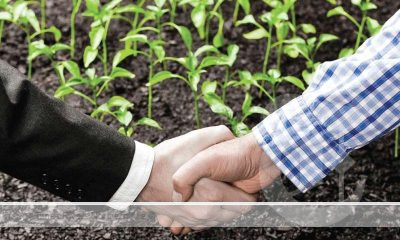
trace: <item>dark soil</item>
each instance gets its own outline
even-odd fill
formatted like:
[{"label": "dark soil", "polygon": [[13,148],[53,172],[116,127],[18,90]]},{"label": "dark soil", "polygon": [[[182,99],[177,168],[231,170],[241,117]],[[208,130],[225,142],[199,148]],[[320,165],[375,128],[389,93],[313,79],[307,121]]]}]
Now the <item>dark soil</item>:
[{"label": "dark soil", "polygon": [[[346,174],[345,183],[346,196],[350,195],[358,180],[365,176],[367,178],[362,201],[400,201],[399,159],[393,160],[393,135],[389,135],[351,154],[356,163]],[[154,118],[160,122],[164,130],[160,131],[147,128],[139,128],[133,137],[140,141],[154,144],[189,131],[194,128],[192,97],[189,90],[182,82],[171,80],[154,88]],[[239,239],[264,239],[277,238],[282,239],[400,239],[400,230],[385,228],[336,228],[290,228],[286,229],[272,228],[215,228],[199,233],[192,233],[184,238]],[[175,238],[164,228],[103,228],[97,229],[75,228],[2,228],[0,232],[0,239],[106,239]],[[318,32],[331,33],[340,37],[341,41],[328,44],[322,48],[316,58],[320,61],[334,60],[341,48],[354,45],[355,39],[354,27],[345,19],[338,17],[326,18],[326,13],[331,7],[323,0],[299,0],[297,6],[297,18],[300,23],[312,23],[317,26]],[[111,85],[111,94],[124,96],[135,103],[134,115],[138,118],[146,114],[147,92],[145,85],[147,78],[147,64],[144,59],[134,59],[129,62],[124,62],[125,67],[137,74],[135,80],[118,80]],[[248,28],[232,28],[232,23],[227,21],[225,31],[228,42],[238,44],[241,49],[235,69],[246,69],[252,72],[261,71],[263,52],[265,45],[262,41],[248,41],[243,39],[240,34]],[[3,189],[0,193],[0,201],[62,201],[61,199],[33,186],[3,174],[0,174],[0,183]],[[0,52],[1,58],[25,73],[27,49],[24,39],[24,34],[14,26],[7,26]],[[295,196],[298,201],[338,201],[338,180],[337,173],[333,172],[317,187],[306,193]],[[69,42],[69,15],[71,8],[69,1],[48,0],[47,23],[62,29],[64,42]],[[58,84],[57,78],[48,61],[44,59],[34,61],[33,80],[41,89],[49,94],[53,94]],[[374,0],[380,8],[371,14],[382,24],[400,8],[400,0]],[[130,29],[121,22],[114,22],[109,33],[108,44],[112,58],[115,51],[122,48],[119,40]],[[167,40],[168,55],[180,56],[185,52],[183,44],[174,32],[167,30],[163,33],[163,38]],[[77,26],[77,36],[78,53],[82,53],[84,47],[88,42],[89,19],[79,16]],[[305,64],[302,60],[283,58],[284,73],[299,76]],[[223,120],[211,112],[205,104],[201,102],[202,125],[207,126],[224,124]],[[240,89],[231,89],[228,95],[228,103],[234,110],[239,111],[244,96]],[[78,98],[72,97],[67,99],[67,103],[86,112],[90,111],[87,105]],[[206,79],[223,79],[222,69],[212,69],[207,74]],[[177,23],[189,25],[188,13],[178,12]],[[261,1],[253,1],[253,13],[260,13],[266,10]],[[282,85],[278,93],[299,93],[292,86]],[[352,14],[359,15],[357,9],[353,8],[348,0],[340,0]],[[225,4],[224,9],[225,19],[232,15],[233,7],[229,4]],[[253,126],[263,119],[259,117],[250,118],[249,126]],[[256,98],[255,102],[262,106],[268,105],[267,99]],[[183,71],[177,65],[169,65],[170,71]],[[201,43],[199,39],[194,39],[197,46]],[[60,54],[59,59],[68,58]]]}]

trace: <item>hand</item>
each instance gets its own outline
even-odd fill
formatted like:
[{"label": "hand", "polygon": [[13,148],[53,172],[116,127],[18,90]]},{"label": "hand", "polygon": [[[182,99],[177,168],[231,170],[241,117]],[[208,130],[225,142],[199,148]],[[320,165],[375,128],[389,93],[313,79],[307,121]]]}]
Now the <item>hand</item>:
[{"label": "hand", "polygon": [[254,193],[269,185],[280,175],[280,171],[262,149],[258,144],[254,135],[251,133],[245,136],[227,141],[213,146],[201,152],[185,164],[174,174],[173,179],[174,188],[177,193],[174,194],[174,201],[184,201],[190,198],[193,191],[193,187],[201,178],[207,178],[219,181],[229,182],[248,193]]},{"label": "hand", "polygon": [[[155,147],[155,160],[150,178],[147,185],[138,197],[138,201],[147,202],[168,202],[172,201],[173,187],[172,176],[178,168],[182,166],[187,161],[192,158],[199,152],[215,144],[235,138],[226,126],[218,126],[197,130],[176,138],[168,140]],[[232,207],[208,206],[149,206],[145,208],[160,214],[158,217],[162,226],[172,226],[173,233],[179,233],[184,225],[188,226],[207,227],[232,219],[248,209],[236,206]],[[255,201],[255,197],[227,184],[205,179],[199,182],[194,188],[194,193],[192,197],[187,199],[190,201],[197,202],[248,201]],[[187,232],[187,228],[183,231]]]}]

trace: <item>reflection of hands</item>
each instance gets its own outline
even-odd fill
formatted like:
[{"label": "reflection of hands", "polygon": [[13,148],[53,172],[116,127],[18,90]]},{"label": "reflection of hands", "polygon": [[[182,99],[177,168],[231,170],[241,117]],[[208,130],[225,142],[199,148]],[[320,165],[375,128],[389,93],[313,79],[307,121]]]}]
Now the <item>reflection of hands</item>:
[{"label": "reflection of hands", "polygon": [[[144,189],[138,197],[137,201],[152,202],[168,202],[172,201],[173,187],[172,176],[178,168],[201,151],[215,144],[235,138],[226,126],[218,126],[197,130],[176,138],[168,140],[155,147],[155,161],[149,181]],[[163,215],[158,215],[158,219],[163,226],[171,226],[174,233],[180,233],[182,225],[202,227],[207,227],[214,226],[221,222],[225,222],[234,218],[244,211],[243,207],[233,206],[174,206],[148,206],[147,209]],[[187,199],[192,202],[230,202],[255,201],[254,197],[245,193],[240,190],[225,183],[205,179],[198,182],[198,184],[192,184],[194,191]],[[190,231],[186,227],[185,232]]]},{"label": "reflection of hands", "polygon": [[280,176],[280,171],[262,149],[258,144],[254,135],[251,133],[245,136],[227,141],[213,146],[201,152],[189,161],[184,164],[173,176],[174,190],[179,193],[174,195],[174,201],[186,201],[192,195],[193,187],[201,178],[207,178],[219,181],[230,182],[236,186],[249,193],[254,193],[258,191],[272,183],[276,177]]}]

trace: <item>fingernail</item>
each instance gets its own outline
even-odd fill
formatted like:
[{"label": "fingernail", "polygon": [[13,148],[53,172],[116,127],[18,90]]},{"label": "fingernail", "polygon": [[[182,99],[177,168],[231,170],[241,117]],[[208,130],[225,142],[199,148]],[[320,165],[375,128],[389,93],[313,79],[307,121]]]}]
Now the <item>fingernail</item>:
[{"label": "fingernail", "polygon": [[172,200],[175,202],[182,202],[182,195],[179,193],[175,191],[173,191],[172,196]]}]

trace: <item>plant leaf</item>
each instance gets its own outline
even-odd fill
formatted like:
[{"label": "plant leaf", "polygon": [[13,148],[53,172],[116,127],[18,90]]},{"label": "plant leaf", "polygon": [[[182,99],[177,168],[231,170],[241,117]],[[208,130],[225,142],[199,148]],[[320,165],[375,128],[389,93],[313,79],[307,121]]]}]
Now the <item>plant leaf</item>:
[{"label": "plant leaf", "polygon": [[162,129],[159,123],[154,120],[149,118],[144,117],[140,119],[137,123],[137,125],[144,125],[149,126],[154,128],[162,130],[160,129]]},{"label": "plant leaf", "polygon": [[282,79],[286,81],[291,83],[296,86],[302,90],[305,90],[304,82],[299,79],[293,76],[287,76],[282,78]]},{"label": "plant leaf", "polygon": [[263,28],[259,28],[257,29],[252,31],[244,34],[243,35],[244,38],[254,40],[265,38],[269,36],[268,32]]},{"label": "plant leaf", "polygon": [[173,78],[177,78],[181,79],[183,78],[179,75],[174,74],[168,71],[161,71],[156,74],[150,79],[148,84],[149,86],[153,86],[167,79]]},{"label": "plant leaf", "polygon": [[98,50],[96,49],[92,49],[91,46],[89,46],[85,48],[84,55],[84,65],[86,69],[96,58],[98,53]]},{"label": "plant leaf", "polygon": [[120,77],[129,78],[133,79],[136,76],[125,68],[118,67],[114,67],[111,72],[110,77],[113,79]]},{"label": "plant leaf", "polygon": [[89,34],[90,42],[93,49],[97,49],[99,46],[103,38],[105,31],[104,27],[100,26],[98,26],[93,28],[92,28]]}]

